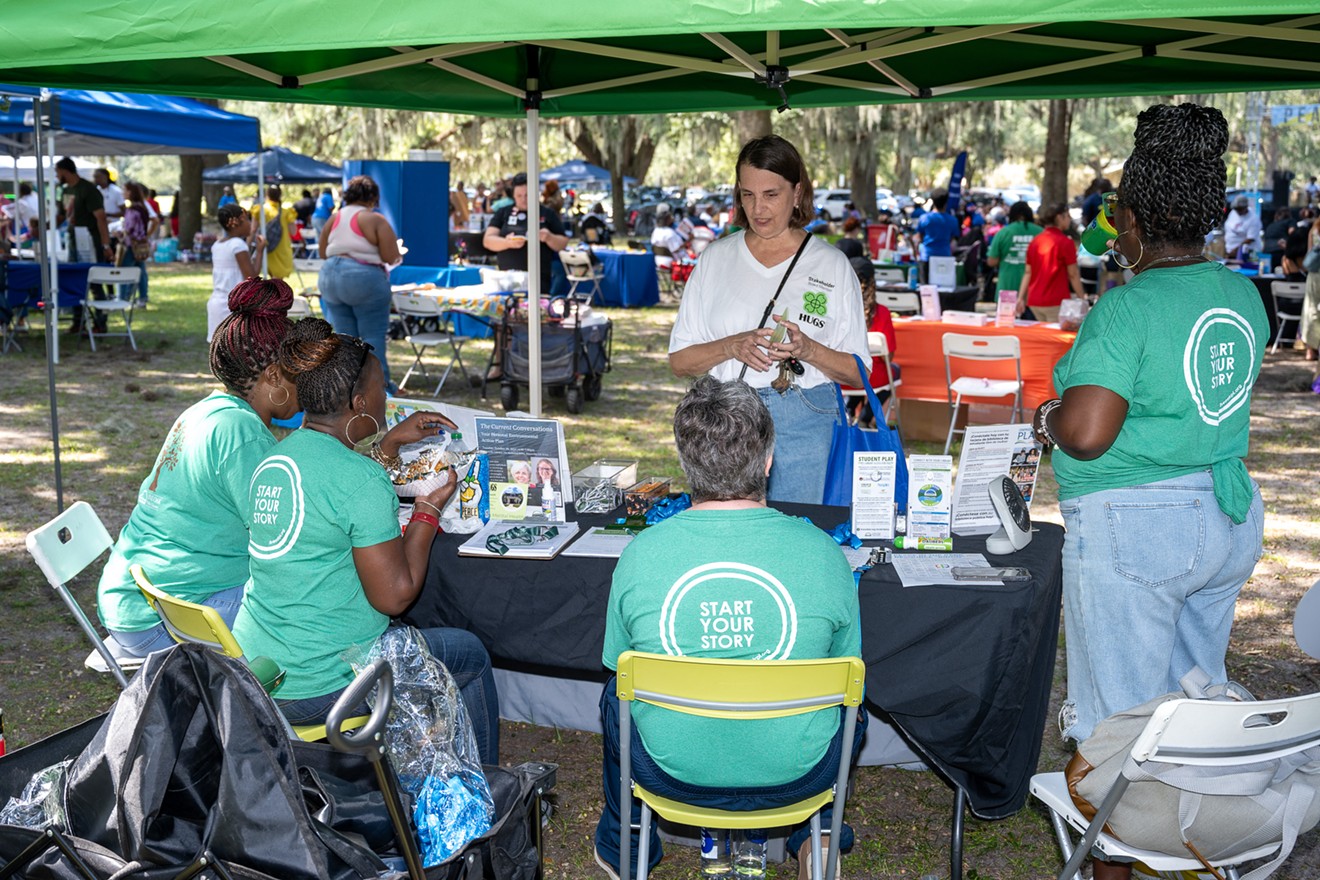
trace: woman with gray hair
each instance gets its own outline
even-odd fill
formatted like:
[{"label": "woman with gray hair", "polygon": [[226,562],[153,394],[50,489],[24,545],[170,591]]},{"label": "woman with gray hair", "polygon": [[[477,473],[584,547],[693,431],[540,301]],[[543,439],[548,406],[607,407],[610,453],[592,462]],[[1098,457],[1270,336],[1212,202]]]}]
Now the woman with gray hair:
[{"label": "woman with gray hair", "polygon": [[[616,567],[608,607],[602,663],[614,670],[620,653],[630,650],[684,656],[766,660],[861,656],[858,598],[849,565],[838,546],[819,528],[766,506],[767,479],[773,458],[775,424],[757,392],[746,384],[703,376],[696,381],[677,407],[673,425],[678,454],[695,502],[691,508],[643,532],[625,549]],[[828,788],[841,756],[841,717],[826,712],[754,722],[700,718],[638,703],[633,711],[632,758],[635,779],[650,791],[710,807],[746,810],[782,806]],[[620,837],[618,704],[613,680],[602,695],[604,809],[596,833],[596,860],[610,875],[618,874]],[[793,851],[811,846],[804,826],[789,839]],[[660,840],[652,824],[651,867],[661,858]],[[860,713],[854,747],[860,748],[866,713]],[[853,834],[845,824],[840,846],[849,849]],[[640,823],[640,805],[633,801],[632,823]]]}]

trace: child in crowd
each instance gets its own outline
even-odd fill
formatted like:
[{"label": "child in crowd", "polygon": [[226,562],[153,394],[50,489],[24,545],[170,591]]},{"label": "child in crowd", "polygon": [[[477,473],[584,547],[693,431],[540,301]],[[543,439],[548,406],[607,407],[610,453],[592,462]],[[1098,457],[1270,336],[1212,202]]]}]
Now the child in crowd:
[{"label": "child in crowd", "polygon": [[257,275],[266,241],[260,234],[256,238],[255,254],[249,252],[247,239],[252,230],[252,219],[238,203],[230,203],[219,208],[218,219],[226,236],[212,247],[213,290],[207,304],[207,342],[211,341],[217,327],[230,313],[228,302],[230,291],[243,280]]}]

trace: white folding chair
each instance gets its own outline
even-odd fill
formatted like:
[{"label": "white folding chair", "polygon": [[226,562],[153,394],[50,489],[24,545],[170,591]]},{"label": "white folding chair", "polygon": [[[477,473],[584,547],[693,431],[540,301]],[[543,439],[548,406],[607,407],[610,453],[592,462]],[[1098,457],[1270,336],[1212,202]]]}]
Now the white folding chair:
[{"label": "white folding chair", "polygon": [[[460,375],[467,375],[461,359],[461,346],[469,337],[455,335],[449,327],[450,307],[436,296],[411,292],[398,292],[393,294],[394,309],[402,316],[406,340],[412,347],[415,359],[399,384],[400,389],[404,388],[414,371],[418,371],[429,380],[430,374],[422,359],[423,354],[427,348],[448,345],[453,353],[432,395],[437,397],[455,364],[459,367]],[[434,322],[436,330],[426,330],[424,322]]]},{"label": "white folding chair", "polygon": [[920,295],[914,292],[895,292],[877,291],[876,296],[877,304],[885,306],[892,314],[918,314],[921,310]]},{"label": "white folding chair", "polygon": [[907,282],[907,278],[903,269],[896,267],[877,267],[875,270],[875,276],[877,284],[902,284]]},{"label": "white folding chair", "polygon": [[1295,343],[1300,326],[1302,307],[1306,292],[1306,283],[1300,282],[1272,281],[1271,286],[1271,293],[1274,303],[1277,325],[1276,335],[1271,349],[1272,353],[1277,352],[1283,333],[1285,321],[1293,321],[1298,322],[1293,335],[1289,341],[1290,345]]},{"label": "white folding chair", "polygon": [[[565,250],[558,253],[570,283],[568,296],[588,306],[592,304],[595,296],[601,292],[600,282],[603,277],[603,271],[600,266],[593,262],[590,252]],[[591,287],[584,298],[579,292],[580,287]]]},{"label": "white folding chair", "polygon": [[287,317],[292,320],[299,320],[303,318],[311,317],[315,314],[311,301],[304,295],[295,294],[292,302],[287,312]]},{"label": "white folding chair", "polygon": [[[299,283],[299,295],[304,299],[309,310],[307,314],[294,314],[295,308],[299,308],[296,302],[294,308],[290,309],[289,317],[295,319],[303,317],[314,316],[317,310],[313,301],[320,297],[318,285],[319,271],[325,261],[319,259],[301,258],[293,259],[294,271]],[[311,274],[312,283],[308,284],[303,273]]]},{"label": "white folding chair", "polygon": [[[878,394],[883,391],[889,391],[889,398],[884,403],[887,412],[881,414],[872,414],[879,418],[883,417],[887,424],[892,417],[895,421],[895,426],[900,428],[896,391],[902,384],[901,379],[893,377],[893,368],[887,338],[883,332],[868,332],[868,344],[870,353],[873,358],[882,358],[886,375],[890,380],[887,384],[873,386],[872,390]],[[842,390],[844,398],[866,397],[865,390],[858,388]]]},{"label": "white folding chair", "polygon": [[[1092,852],[1106,861],[1140,862],[1156,872],[1201,871],[1204,865],[1191,854],[1180,856],[1128,846],[1103,829],[1142,764],[1153,762],[1168,765],[1229,768],[1281,758],[1320,745],[1320,693],[1300,697],[1252,702],[1176,699],[1159,706],[1133,745],[1124,769],[1089,822],[1072,801],[1063,772],[1036,774],[1030,782],[1030,792],[1050,809],[1053,826],[1066,862],[1058,880],[1074,880],[1085,857]],[[1230,878],[1238,878],[1237,865],[1278,852],[1283,841],[1279,840],[1208,860],[1213,866],[1227,868]],[[1070,827],[1083,837],[1074,848]]]},{"label": "white folding chair", "polygon": [[25,545],[50,584],[66,605],[95,648],[85,661],[86,668],[113,674],[122,689],[128,686],[125,670],[132,671],[140,667],[142,660],[117,660],[70,592],[67,584],[112,546],[113,541],[90,504],[79,501],[48,523],[27,534]]},{"label": "white folding chair", "polygon": [[[136,266],[130,267],[122,267],[95,265],[88,270],[89,295],[86,300],[84,314],[85,327],[91,346],[92,351],[96,351],[96,341],[98,337],[117,336],[126,336],[132,348],[136,351],[136,344],[132,331],[132,323],[136,297],[131,295],[126,299],[122,299],[117,296],[106,300],[93,300],[90,295],[90,287],[95,284],[112,285],[128,285],[135,289],[140,280],[142,269]],[[125,323],[125,333],[96,332],[93,312],[114,313],[121,315]]]},{"label": "white folding chair", "polygon": [[[965,432],[956,428],[960,406],[965,398],[984,399],[997,399],[1013,395],[1012,422],[1017,423],[1021,416],[1021,402],[1023,385],[1021,367],[1020,340],[1015,336],[981,336],[952,333],[944,333],[943,344],[948,400],[951,411],[949,430],[943,454],[948,454],[954,434]],[[982,362],[1013,361],[1016,379],[1001,379],[961,374],[956,380],[953,376],[952,359]]]}]

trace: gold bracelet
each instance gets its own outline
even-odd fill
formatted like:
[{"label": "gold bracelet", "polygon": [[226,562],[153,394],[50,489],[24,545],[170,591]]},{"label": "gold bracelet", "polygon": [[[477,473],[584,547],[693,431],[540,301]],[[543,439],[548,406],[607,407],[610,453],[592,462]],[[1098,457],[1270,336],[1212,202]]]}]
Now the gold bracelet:
[{"label": "gold bracelet", "polygon": [[424,505],[436,511],[437,517],[443,513],[441,508],[427,501],[426,501],[419,498],[414,500],[414,505]]},{"label": "gold bracelet", "polygon": [[388,470],[398,469],[402,464],[401,456],[397,455],[390,456],[384,453],[380,443],[378,442],[372,444],[368,451],[369,457],[376,461]]}]

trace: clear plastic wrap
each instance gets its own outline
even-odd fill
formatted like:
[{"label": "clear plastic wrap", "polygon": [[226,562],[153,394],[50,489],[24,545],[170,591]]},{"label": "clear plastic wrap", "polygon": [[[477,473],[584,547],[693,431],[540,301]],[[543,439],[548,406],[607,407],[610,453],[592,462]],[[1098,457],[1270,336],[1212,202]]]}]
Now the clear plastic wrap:
[{"label": "clear plastic wrap", "polygon": [[494,817],[494,804],[481,764],[471,723],[456,683],[444,665],[431,655],[420,632],[410,627],[390,627],[368,652],[355,651],[347,657],[357,673],[379,656],[389,661],[394,677],[394,703],[388,720],[386,736],[389,758],[403,788],[414,800],[414,820],[424,864],[428,867],[442,863],[462,851],[467,843],[489,830]]},{"label": "clear plastic wrap", "polygon": [[66,823],[63,807],[63,796],[67,770],[72,761],[67,760],[45,768],[34,775],[28,782],[19,796],[11,797],[0,811],[0,824],[31,828],[44,828],[50,826],[64,827]]}]

